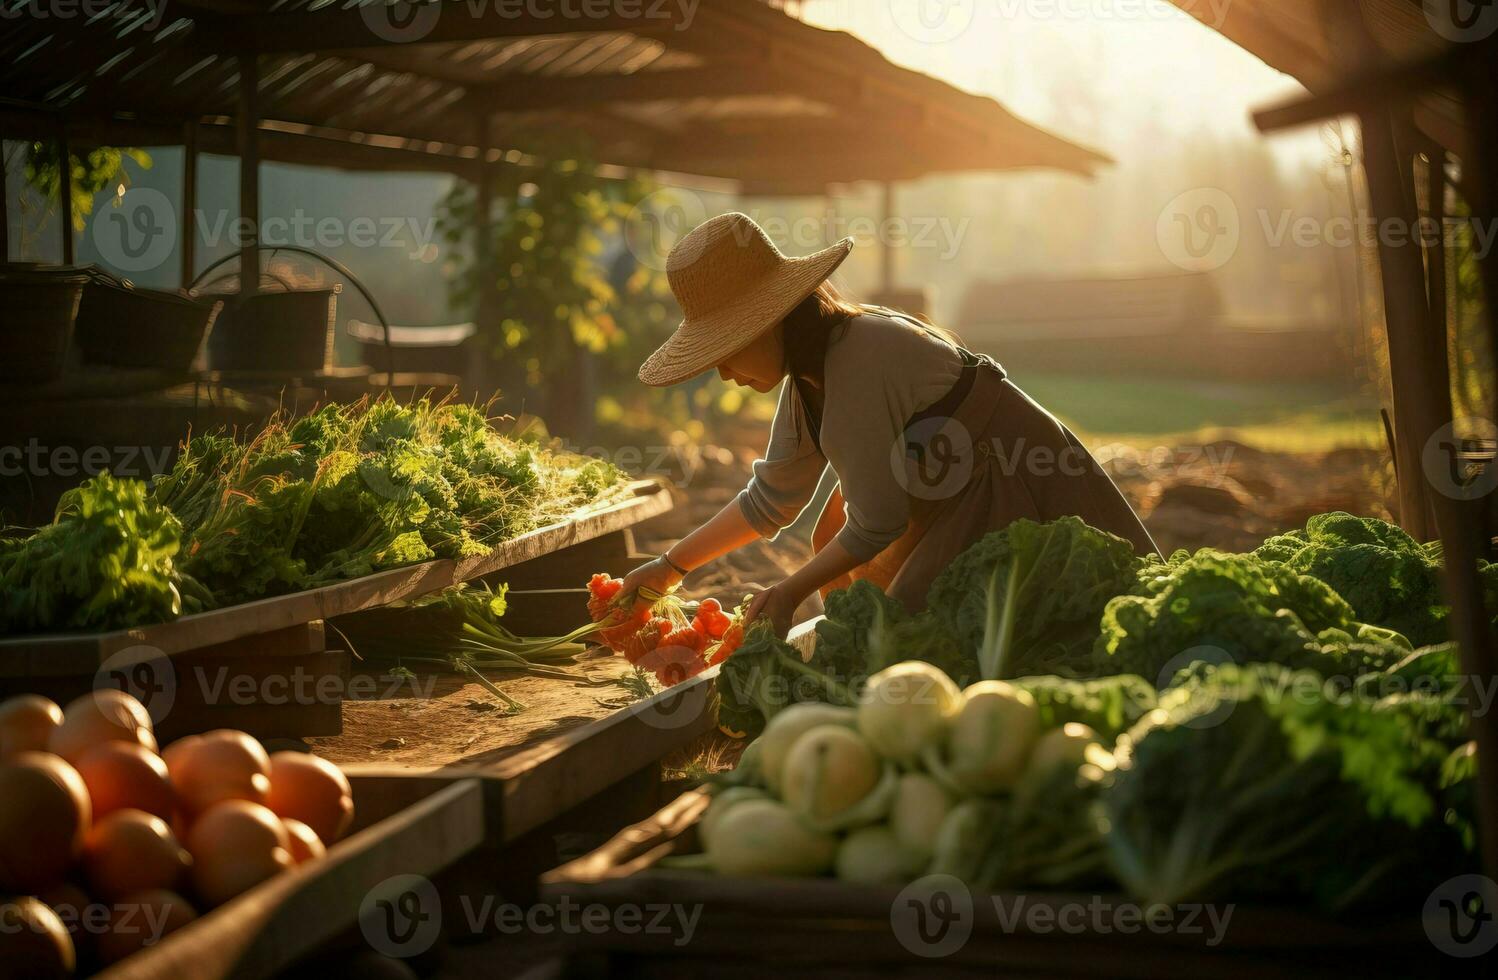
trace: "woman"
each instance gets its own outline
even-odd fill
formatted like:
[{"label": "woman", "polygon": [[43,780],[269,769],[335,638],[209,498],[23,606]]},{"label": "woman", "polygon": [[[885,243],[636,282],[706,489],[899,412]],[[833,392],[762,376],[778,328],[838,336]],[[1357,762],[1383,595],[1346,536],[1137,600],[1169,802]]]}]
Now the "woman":
[{"label": "woman", "polygon": [[1142,555],[1158,549],[1113,483],[1065,426],[1008,381],[999,364],[960,348],[936,330],[892,311],[849,303],[826,280],[853,248],[851,238],[806,258],[785,258],[750,217],[735,213],[709,219],[678,242],[667,259],[668,280],[685,316],[675,333],[640,367],[639,378],[655,387],[677,384],[715,366],[722,378],[767,394],[784,380],[765,457],[755,463],[748,487],[714,517],[624,579],[625,593],[643,586],[664,592],[697,568],[759,537],[772,537],[794,521],[812,497],[828,464],[839,483],[813,534],[814,556],[800,570],[752,598],[745,619],[769,618],[783,638],[797,606],[814,591],[842,587],[855,578],[869,578],[911,609],[921,608],[933,578],[974,541],[1020,517],[1041,521],[1072,515],[1129,540]]}]

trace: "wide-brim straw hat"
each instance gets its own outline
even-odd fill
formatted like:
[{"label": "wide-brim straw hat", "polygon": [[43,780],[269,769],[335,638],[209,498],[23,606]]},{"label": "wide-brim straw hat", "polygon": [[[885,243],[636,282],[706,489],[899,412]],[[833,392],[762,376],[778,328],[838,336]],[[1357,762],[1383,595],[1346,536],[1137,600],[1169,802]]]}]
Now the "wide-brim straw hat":
[{"label": "wide-brim straw hat", "polygon": [[815,254],[798,258],[784,256],[757,223],[742,213],[729,213],[708,219],[676,243],[667,257],[667,280],[685,316],[673,335],[640,366],[639,379],[647,385],[666,386],[678,384],[722,363],[774,326],[824,282],[850,253],[854,241],[849,237]]}]

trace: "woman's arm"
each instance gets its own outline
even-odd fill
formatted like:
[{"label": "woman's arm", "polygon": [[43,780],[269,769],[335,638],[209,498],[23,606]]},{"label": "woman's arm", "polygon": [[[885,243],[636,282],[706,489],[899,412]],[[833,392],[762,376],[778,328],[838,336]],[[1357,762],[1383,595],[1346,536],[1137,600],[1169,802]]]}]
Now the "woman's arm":
[{"label": "woman's arm", "polygon": [[645,587],[663,593],[680,582],[683,577],[677,566],[689,573],[707,563],[760,537],[760,532],[750,525],[738,501],[731,501],[715,515],[667,550],[665,554],[637,568],[624,577],[622,591],[625,595]]},{"label": "woman's arm", "polygon": [[755,595],[746,611],[746,625],[761,616],[769,617],[778,637],[784,638],[788,632],[796,608],[813,592],[853,570],[865,562],[846,549],[841,542],[834,540],[797,571],[780,583]]}]

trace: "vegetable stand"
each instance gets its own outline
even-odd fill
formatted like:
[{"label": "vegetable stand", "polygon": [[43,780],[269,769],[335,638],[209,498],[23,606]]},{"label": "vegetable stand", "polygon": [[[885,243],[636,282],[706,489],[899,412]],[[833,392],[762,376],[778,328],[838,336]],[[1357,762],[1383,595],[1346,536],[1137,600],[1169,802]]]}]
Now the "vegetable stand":
[{"label": "vegetable stand", "polygon": [[[325,635],[319,624],[328,618],[384,605],[504,571],[514,570],[517,582],[533,580],[550,570],[569,569],[605,551],[627,554],[629,526],[670,510],[671,495],[656,483],[644,481],[628,485],[624,498],[502,542],[487,554],[464,560],[437,559],[300,592],[263,599],[187,616],[172,622],[102,633],[24,636],[0,640],[0,692],[33,691],[66,697],[92,688],[101,673],[122,685],[174,686],[175,703],[163,726],[172,734],[231,724],[262,736],[299,736],[337,733],[341,727],[341,698],[321,695],[329,688],[339,693],[348,662],[334,635]],[[259,680],[296,671],[318,698],[249,698],[248,703],[224,704],[211,679],[225,667]],[[585,544],[577,556],[567,553]]]},{"label": "vegetable stand", "polygon": [[[711,970],[714,976],[826,976],[872,977],[923,967],[941,976],[1020,975],[1031,977],[1107,976],[1125,978],[1265,977],[1322,977],[1329,973],[1390,978],[1460,974],[1461,962],[1444,956],[1428,940],[1417,919],[1388,922],[1318,920],[1298,911],[1236,906],[1219,937],[1206,911],[1195,925],[1155,932],[1138,919],[1113,918],[1128,899],[1111,895],[973,894],[958,887],[946,906],[892,886],[862,886],[824,879],[719,878],[661,867],[665,858],[698,850],[697,828],[711,798],[708,790],[685,793],[650,818],[620,832],[603,847],[545,875],[542,892],[546,901],[613,910],[669,902],[702,910],[691,941],[641,930],[582,930],[566,936],[562,975],[688,977]],[[916,920],[921,907],[950,910],[953,926]],[[945,938],[968,932],[965,940],[947,943]]]},{"label": "vegetable stand", "polygon": [[112,980],[162,980],[186,975],[211,980],[223,977],[254,978],[275,976],[356,922],[364,896],[393,875],[434,875],[480,846],[484,838],[484,794],[476,780],[455,781],[413,804],[383,780],[351,777],[358,823],[352,835],[330,849],[325,859],[273,878],[99,975]]}]

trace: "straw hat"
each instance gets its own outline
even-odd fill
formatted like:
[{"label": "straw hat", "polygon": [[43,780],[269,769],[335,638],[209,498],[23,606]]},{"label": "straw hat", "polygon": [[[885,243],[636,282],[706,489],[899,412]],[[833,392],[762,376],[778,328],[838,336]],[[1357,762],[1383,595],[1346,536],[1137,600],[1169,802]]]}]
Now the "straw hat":
[{"label": "straw hat", "polygon": [[852,250],[851,237],[808,257],[786,258],[752,219],[740,213],[728,213],[707,220],[676,243],[667,259],[668,281],[685,317],[671,337],[644,362],[639,371],[640,381],[652,386],[675,385],[717,365],[774,326],[831,274]]}]

